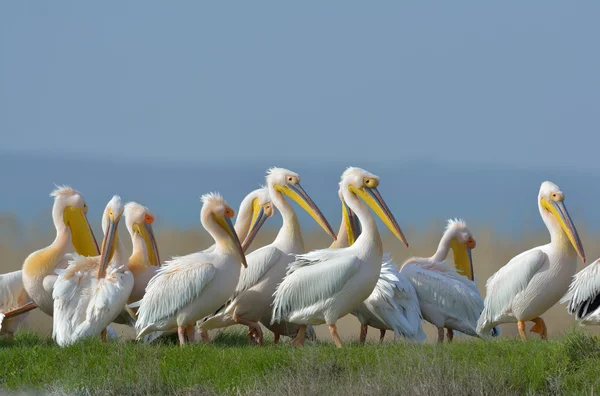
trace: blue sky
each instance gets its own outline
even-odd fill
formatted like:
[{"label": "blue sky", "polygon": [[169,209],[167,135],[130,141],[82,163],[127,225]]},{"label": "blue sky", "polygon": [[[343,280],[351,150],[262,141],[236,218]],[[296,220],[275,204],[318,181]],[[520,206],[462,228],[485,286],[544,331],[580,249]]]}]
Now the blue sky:
[{"label": "blue sky", "polygon": [[0,4],[0,123],[3,150],[86,157],[169,162],[207,162],[268,160],[331,161],[353,164],[362,161],[400,161],[422,159],[472,166],[485,163],[500,167],[544,167],[600,170],[597,154],[600,141],[600,54],[598,50],[600,3],[552,1],[504,2],[492,5],[481,2],[293,2],[200,2],[196,1],[60,2],[7,1]]}]

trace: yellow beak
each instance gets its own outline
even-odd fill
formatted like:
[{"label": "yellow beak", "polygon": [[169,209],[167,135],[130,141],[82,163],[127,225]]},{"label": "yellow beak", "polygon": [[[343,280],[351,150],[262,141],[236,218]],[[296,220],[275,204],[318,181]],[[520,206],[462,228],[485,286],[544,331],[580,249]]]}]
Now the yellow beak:
[{"label": "yellow beak", "polygon": [[557,220],[584,264],[586,260],[582,244],[575,227],[565,206],[563,201],[548,201],[542,197],[541,201],[541,205],[553,215]]},{"label": "yellow beak", "polygon": [[376,188],[361,187],[360,189],[350,185],[349,190],[360,197],[380,218],[398,239],[399,239],[408,247],[408,243],[405,237],[391,212],[385,202]]},{"label": "yellow beak", "polygon": [[474,273],[471,249],[470,245],[474,247],[474,240],[472,245],[470,244],[461,243],[455,238],[451,240],[450,246],[453,252],[454,258],[454,263],[456,268],[459,273],[465,276],[470,280],[474,281]]},{"label": "yellow beak", "polygon": [[216,217],[217,222],[231,237],[234,243],[235,247],[239,254],[241,258],[242,264],[247,269],[247,264],[245,254],[237,234],[233,225],[229,217]]},{"label": "yellow beak", "polygon": [[264,205],[260,205],[256,199],[253,205],[253,211],[251,223],[249,231],[242,245],[243,250],[245,253],[255,238],[261,228],[265,222],[270,216],[265,210]]},{"label": "yellow beak", "polygon": [[135,224],[134,228],[140,235],[145,242],[147,255],[149,261],[152,266],[160,266],[160,258],[156,240],[153,231],[152,224],[146,221],[142,224]]},{"label": "yellow beak", "polygon": [[345,203],[342,199],[342,214],[346,228],[348,237],[348,242],[350,246],[357,240],[361,232],[361,228],[360,223],[356,215]]},{"label": "yellow beak", "polygon": [[335,241],[336,236],[331,227],[316,205],[304,190],[299,183],[294,184],[287,184],[283,186],[279,185],[275,185],[276,190],[284,194],[293,200],[305,210]]},{"label": "yellow beak", "polygon": [[108,229],[106,234],[103,239],[102,248],[100,256],[100,266],[98,272],[98,279],[105,277],[107,267],[114,255],[116,247],[116,243],[115,243],[118,238],[118,224],[120,220],[120,216],[115,219],[114,220],[112,215],[109,215],[108,224]]},{"label": "yellow beak", "polygon": [[73,246],[76,252],[80,255],[89,257],[96,256],[100,253],[97,242],[87,219],[86,213],[87,209],[73,207],[69,205],[64,211],[63,216],[65,224],[69,227]]}]

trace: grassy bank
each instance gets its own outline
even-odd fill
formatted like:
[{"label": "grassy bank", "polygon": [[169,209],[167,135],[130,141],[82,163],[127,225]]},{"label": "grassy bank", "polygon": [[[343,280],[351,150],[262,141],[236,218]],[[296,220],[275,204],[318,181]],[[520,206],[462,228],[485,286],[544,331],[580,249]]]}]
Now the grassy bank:
[{"label": "grassy bank", "polygon": [[288,345],[247,346],[244,335],[221,333],[209,346],[197,345],[181,348],[173,344],[145,345],[128,342],[112,342],[105,344],[93,339],[61,350],[48,340],[31,333],[20,333],[13,341],[2,341],[0,353],[0,387],[5,391],[40,391],[58,394],[266,394],[412,394],[423,395],[446,394],[590,394],[600,391],[600,342],[598,338],[577,332],[549,342],[531,341],[524,344],[516,340],[507,339],[490,342],[476,341],[442,345],[415,345],[402,343],[370,344],[363,346],[350,343],[346,349],[337,350],[330,344],[319,344],[301,349],[293,349]]}]

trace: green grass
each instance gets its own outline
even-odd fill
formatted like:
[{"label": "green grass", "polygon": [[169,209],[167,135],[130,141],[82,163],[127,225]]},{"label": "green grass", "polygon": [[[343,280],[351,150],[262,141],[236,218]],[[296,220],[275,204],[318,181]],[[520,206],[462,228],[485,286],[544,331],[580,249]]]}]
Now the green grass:
[{"label": "green grass", "polygon": [[170,341],[153,346],[129,342],[111,342],[104,344],[94,339],[61,349],[48,340],[31,333],[19,333],[14,340],[0,341],[0,389],[4,391],[40,391],[58,394],[292,394],[409,394],[426,395],[449,394],[591,394],[600,391],[600,339],[575,331],[558,340],[549,342],[535,341],[523,342],[507,339],[488,342],[477,340],[449,345],[416,345],[403,343],[369,344],[363,346],[349,343],[345,349],[337,350],[329,343],[321,343],[296,350],[285,344],[276,346],[270,343],[263,347],[248,346],[243,334],[221,333],[211,345],[194,345],[181,348]]}]

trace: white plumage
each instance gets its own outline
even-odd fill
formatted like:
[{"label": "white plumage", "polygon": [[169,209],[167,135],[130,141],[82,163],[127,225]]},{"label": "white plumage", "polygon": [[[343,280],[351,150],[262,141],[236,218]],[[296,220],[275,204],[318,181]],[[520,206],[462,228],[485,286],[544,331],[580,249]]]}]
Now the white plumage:
[{"label": "white plumage", "polygon": [[102,220],[103,228],[105,235],[101,255],[94,257],[84,257],[74,253],[66,269],[56,269],[58,276],[54,284],[53,294],[54,304],[53,337],[60,346],[65,346],[87,337],[97,336],[104,332],[106,328],[119,314],[125,305],[133,287],[133,275],[126,269],[127,261],[123,247],[118,238],[118,224],[123,211],[123,204],[118,196],[114,196],[105,209]]},{"label": "white plumage", "polygon": [[[348,168],[342,175],[340,185],[344,201],[357,216],[363,229],[361,234],[352,246],[345,248],[333,248],[318,250],[305,254],[296,256],[296,261],[290,265],[285,277],[276,290],[273,308],[272,323],[284,320],[306,326],[327,323],[337,347],[342,347],[342,342],[337,333],[336,321],[356,308],[371,294],[379,278],[382,261],[382,243],[374,220],[368,208],[358,199],[358,195],[371,206],[399,239],[406,241],[397,224],[376,188],[380,182],[377,176],[358,168]],[[299,337],[294,341],[294,345],[303,345],[303,334],[299,332]]]},{"label": "white plumage", "polygon": [[[442,342],[444,337],[443,329],[447,327],[449,340],[452,339],[454,330],[476,337],[478,336],[476,331],[477,321],[483,309],[483,299],[480,295],[476,285],[470,278],[474,278],[471,254],[471,249],[475,247],[475,242],[464,220],[449,220],[448,225],[441,239],[435,254],[429,258],[411,258],[404,263],[400,271],[412,284],[416,292],[423,318],[438,328],[438,341]],[[451,249],[454,254],[454,265],[445,261]],[[500,329],[496,328],[492,332],[494,336],[500,335]],[[457,268],[461,269],[468,277],[457,272]]]},{"label": "white plumage", "polygon": [[551,243],[531,249],[515,257],[488,279],[486,286],[486,296],[484,309],[478,321],[477,330],[478,334],[487,334],[490,328],[501,323],[517,322],[521,339],[526,340],[525,321],[533,321],[536,325],[530,330],[540,334],[544,340],[548,335],[544,321],[540,316],[560,300],[567,291],[576,269],[578,254],[585,263],[585,258],[582,245],[574,225],[564,205],[564,195],[556,185],[550,182],[543,182],[538,195],[538,208],[541,216],[551,235]]},{"label": "white plumage", "polygon": [[371,295],[352,312],[358,319],[363,326],[369,326],[380,329],[382,340],[386,330],[393,330],[395,337],[402,336],[412,341],[422,342],[426,337],[422,327],[422,316],[416,292],[410,281],[400,273],[388,255],[384,255],[379,279]]},{"label": "white plumage", "polygon": [[567,309],[570,314],[575,316],[580,323],[586,325],[596,325],[600,324],[600,258],[588,266],[575,275],[573,280],[566,295],[561,299],[561,303],[567,303]]},{"label": "white plumage", "polygon": [[149,283],[139,308],[136,328],[139,338],[152,331],[163,331],[178,328],[180,343],[184,345],[186,333],[189,342],[193,342],[194,326],[196,321],[218,309],[232,293],[238,281],[241,264],[245,266],[246,262],[241,245],[230,220],[235,213],[219,194],[206,194],[202,199],[201,222],[203,226],[215,240],[216,246],[211,252],[204,251],[181,257],[176,257],[163,265]]},{"label": "white plumage", "polygon": [[[271,200],[283,217],[283,224],[276,238],[273,243],[258,249],[247,256],[248,268],[243,272],[232,296],[225,307],[207,318],[200,325],[201,329],[214,329],[233,325],[237,323],[251,326],[250,334],[262,344],[262,332],[257,322],[262,321],[275,333],[275,342],[279,341],[280,331],[285,331],[284,335],[294,336],[298,329],[297,325],[286,323],[282,326],[271,326],[271,306],[273,299],[273,294],[277,285],[285,276],[287,265],[294,261],[293,253],[300,253],[304,251],[304,244],[298,219],[293,209],[283,196],[285,195],[297,202],[328,232],[333,235],[331,228],[315,205],[300,185],[300,176],[290,170],[279,168],[273,168],[268,171],[266,182]],[[249,235],[253,233],[258,221],[251,225]]]},{"label": "white plumage", "polygon": [[[30,301],[30,298],[24,288],[22,277],[22,270],[19,270],[0,275],[0,311],[3,314],[20,307]],[[1,334],[5,334],[12,336],[19,326],[27,317],[29,313],[25,313],[15,317],[4,320],[0,320],[0,326]]]}]

